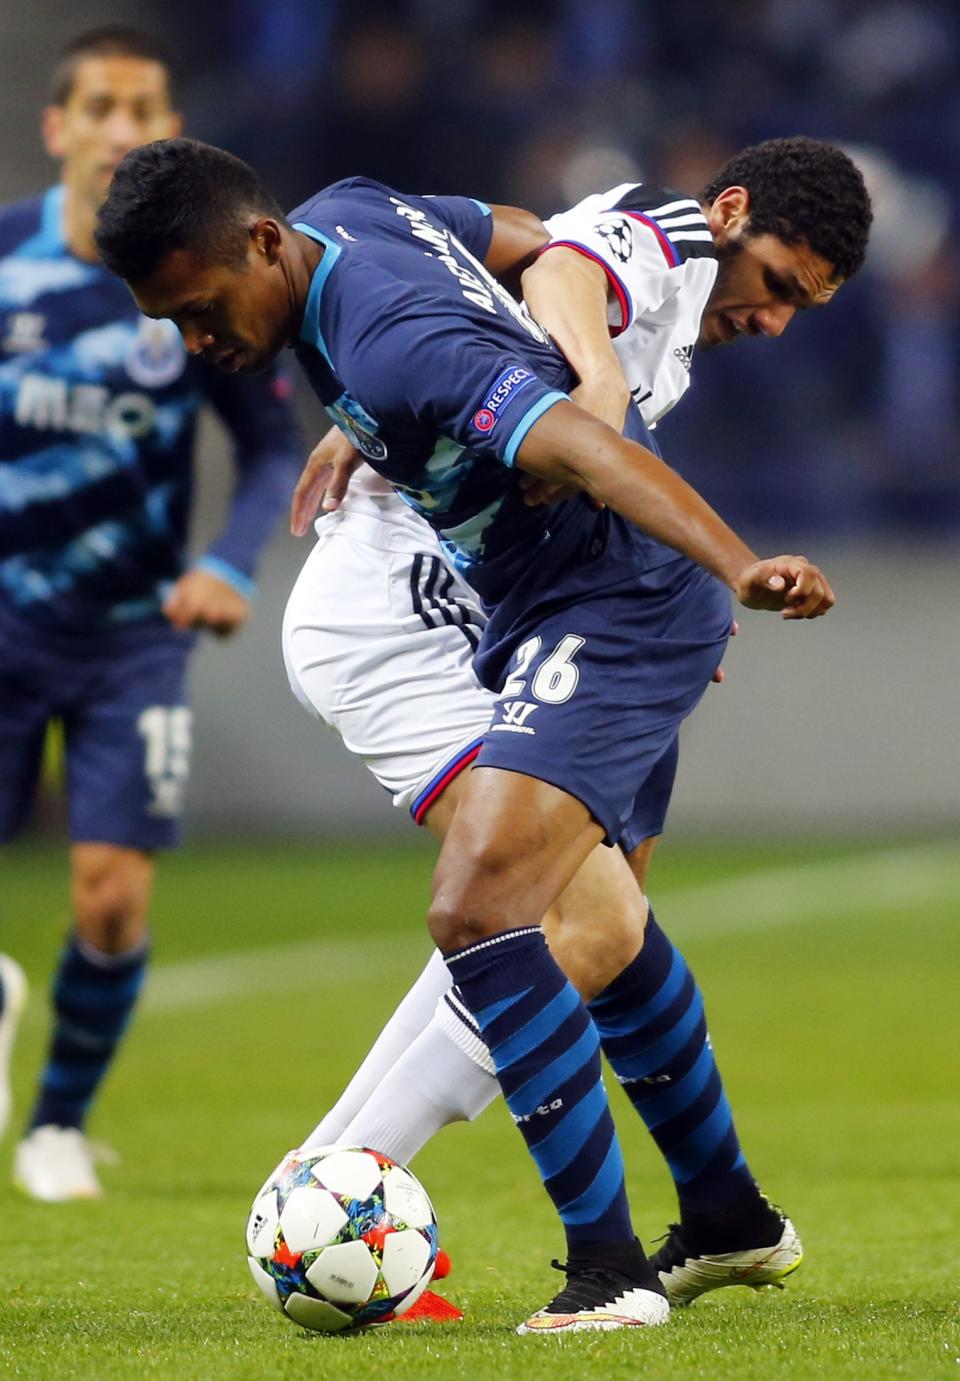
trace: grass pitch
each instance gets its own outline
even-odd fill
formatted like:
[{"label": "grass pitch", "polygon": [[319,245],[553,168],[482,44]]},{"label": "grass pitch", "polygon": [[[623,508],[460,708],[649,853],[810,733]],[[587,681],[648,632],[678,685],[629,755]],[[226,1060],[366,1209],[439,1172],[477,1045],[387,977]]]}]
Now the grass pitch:
[{"label": "grass pitch", "polygon": [[[122,1164],[102,1171],[109,1196],[100,1204],[35,1205],[0,1183],[4,1249],[0,1288],[0,1372],[28,1377],[324,1378],[479,1378],[707,1378],[960,1377],[958,1104],[960,852],[947,845],[743,851],[664,845],[655,867],[654,901],[661,921],[682,945],[705,990],[712,1033],[750,1163],[766,1189],[795,1217],[808,1257],[785,1293],[729,1290],[700,1301],[658,1331],[564,1339],[516,1338],[512,1326],[551,1295],[559,1279],[547,1264],[562,1248],[551,1210],[504,1109],[494,1106],[474,1126],[448,1128],[415,1163],[435,1202],[455,1271],[444,1288],[467,1312],[462,1326],[398,1325],[348,1339],[307,1335],[266,1307],[246,1272],[242,1235],[250,1198],[268,1170],[332,1102],[428,950],[422,923],[432,854],[415,842],[391,853],[193,849],[162,863],[155,912],[155,966],[148,998],[98,1106],[91,1130],[118,1150]],[[67,918],[64,855],[20,848],[0,864],[1,944],[22,960],[35,987],[15,1061],[19,1113],[24,1111],[45,1041],[44,991]],[[636,1225],[646,1241],[663,1231],[674,1212],[670,1185],[641,1124],[614,1088]]]}]

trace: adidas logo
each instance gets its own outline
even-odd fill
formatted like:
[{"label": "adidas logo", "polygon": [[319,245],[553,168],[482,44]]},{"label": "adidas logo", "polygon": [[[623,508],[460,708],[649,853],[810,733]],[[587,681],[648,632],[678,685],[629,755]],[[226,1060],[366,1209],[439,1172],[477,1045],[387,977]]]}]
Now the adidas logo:
[{"label": "adidas logo", "polygon": [[685,369],[689,372],[691,368],[693,354],[695,347],[695,342],[687,345],[676,348],[673,353],[678,358]]}]

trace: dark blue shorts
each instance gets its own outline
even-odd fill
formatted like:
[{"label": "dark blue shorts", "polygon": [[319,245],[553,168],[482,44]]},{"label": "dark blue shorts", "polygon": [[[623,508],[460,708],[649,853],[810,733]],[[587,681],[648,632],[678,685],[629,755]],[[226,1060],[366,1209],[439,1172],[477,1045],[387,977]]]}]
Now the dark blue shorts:
[{"label": "dark blue shorts", "polygon": [[475,665],[483,683],[501,694],[476,764],[524,773],[551,783],[580,799],[605,831],[606,842],[629,848],[662,831],[676,770],[680,722],[694,709],[720,663],[733,624],[729,589],[694,563],[658,545],[612,513],[585,515],[582,509],[557,530],[558,549],[492,613]]},{"label": "dark blue shorts", "polygon": [[107,634],[41,633],[0,609],[0,843],[9,839],[23,823],[35,792],[47,723],[61,718],[65,731],[70,828],[73,842],[100,842],[147,850],[172,847],[179,841],[179,821],[189,769],[192,715],[186,704],[186,659],[195,639],[157,621]]}]

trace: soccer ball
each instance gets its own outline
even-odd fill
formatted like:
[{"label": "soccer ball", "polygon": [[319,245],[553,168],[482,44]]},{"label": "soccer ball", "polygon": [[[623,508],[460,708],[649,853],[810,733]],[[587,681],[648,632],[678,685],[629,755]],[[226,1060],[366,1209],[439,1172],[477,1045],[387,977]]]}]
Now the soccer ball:
[{"label": "soccer ball", "polygon": [[253,1202],[246,1230],[248,1261],[254,1279],[268,1301],[304,1328],[331,1333],[390,1320],[409,1310],[432,1279],[439,1235],[434,1210],[424,1189],[411,1172],[380,1153],[364,1148],[322,1148],[309,1152],[291,1151],[267,1180]]}]

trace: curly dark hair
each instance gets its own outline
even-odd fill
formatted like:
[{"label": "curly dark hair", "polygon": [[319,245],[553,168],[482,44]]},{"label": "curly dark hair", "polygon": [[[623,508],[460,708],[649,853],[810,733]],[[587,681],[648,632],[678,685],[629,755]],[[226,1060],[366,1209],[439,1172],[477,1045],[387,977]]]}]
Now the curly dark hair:
[{"label": "curly dark hair", "polygon": [[871,202],[862,175],[849,156],[836,146],[803,136],[767,140],[738,152],[719,170],[702,193],[701,200],[711,204],[724,189],[742,185],[750,194],[750,209],[745,234],[753,236],[771,232],[790,245],[804,241],[846,280],[864,263],[872,216]]},{"label": "curly dark hair", "polygon": [[251,166],[223,150],[192,139],[179,138],[156,141],[134,149],[125,156],[116,169],[107,196],[98,214],[94,237],[101,260],[111,272],[133,283],[150,276],[168,254],[177,249],[189,249],[205,262],[239,269],[245,261],[250,217],[269,216],[286,225],[281,209]]}]

